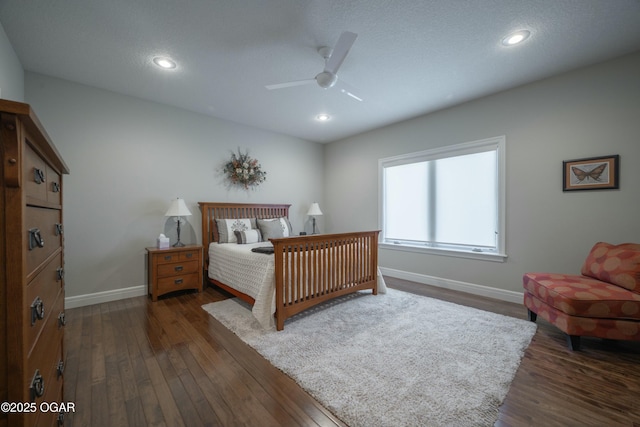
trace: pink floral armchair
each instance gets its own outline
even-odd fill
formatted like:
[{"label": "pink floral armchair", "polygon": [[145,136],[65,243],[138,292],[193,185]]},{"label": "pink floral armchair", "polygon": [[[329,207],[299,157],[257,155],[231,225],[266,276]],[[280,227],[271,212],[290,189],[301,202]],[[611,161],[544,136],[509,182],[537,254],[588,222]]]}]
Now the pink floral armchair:
[{"label": "pink floral armchair", "polygon": [[567,334],[569,349],[580,350],[580,336],[597,337],[607,339],[640,341],[640,244],[629,243],[617,245],[599,242],[591,250],[581,269],[581,275],[545,273],[527,273],[523,276],[524,304],[528,310],[529,320],[535,322],[538,315]]}]

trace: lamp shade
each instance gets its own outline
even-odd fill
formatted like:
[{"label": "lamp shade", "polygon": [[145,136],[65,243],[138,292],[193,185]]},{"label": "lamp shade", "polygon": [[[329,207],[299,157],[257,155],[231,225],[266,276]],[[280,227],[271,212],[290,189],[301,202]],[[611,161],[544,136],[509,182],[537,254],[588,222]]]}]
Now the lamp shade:
[{"label": "lamp shade", "polygon": [[185,203],[184,199],[178,198],[173,200],[171,205],[164,216],[178,216],[176,217],[185,216],[190,216],[192,215]]},{"label": "lamp shade", "polygon": [[310,207],[307,213],[308,216],[319,216],[323,215],[322,211],[320,209],[319,204],[314,202]]}]

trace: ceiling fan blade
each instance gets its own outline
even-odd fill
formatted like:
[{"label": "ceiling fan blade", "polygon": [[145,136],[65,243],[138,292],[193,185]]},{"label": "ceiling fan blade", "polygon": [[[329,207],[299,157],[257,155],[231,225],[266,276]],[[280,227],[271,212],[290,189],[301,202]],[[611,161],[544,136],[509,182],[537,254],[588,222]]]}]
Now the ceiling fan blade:
[{"label": "ceiling fan blade", "polygon": [[364,100],[353,93],[345,89],[341,89],[341,91],[342,93],[347,95],[358,101],[362,102]]},{"label": "ceiling fan blade", "polygon": [[359,96],[357,94],[360,90],[356,88],[346,82],[342,80],[339,80],[337,84],[338,85],[336,85],[340,92],[356,100],[361,102],[364,100]]},{"label": "ceiling fan blade", "polygon": [[336,74],[339,68],[343,62],[351,47],[357,38],[357,34],[348,31],[344,31],[341,35],[325,65],[325,71]]},{"label": "ceiling fan blade", "polygon": [[265,87],[266,89],[271,90],[286,88],[291,87],[304,85],[313,83],[317,83],[315,79],[307,79],[303,80],[293,81],[290,82],[277,84],[267,85]]}]

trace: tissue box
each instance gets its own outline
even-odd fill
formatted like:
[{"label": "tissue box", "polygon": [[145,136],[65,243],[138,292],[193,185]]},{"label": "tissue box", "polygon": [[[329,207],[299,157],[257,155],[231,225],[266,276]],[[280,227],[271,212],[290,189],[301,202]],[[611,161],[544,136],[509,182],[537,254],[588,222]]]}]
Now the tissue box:
[{"label": "tissue box", "polygon": [[165,249],[170,247],[170,242],[169,238],[164,236],[160,236],[157,240],[157,245],[158,249]]}]

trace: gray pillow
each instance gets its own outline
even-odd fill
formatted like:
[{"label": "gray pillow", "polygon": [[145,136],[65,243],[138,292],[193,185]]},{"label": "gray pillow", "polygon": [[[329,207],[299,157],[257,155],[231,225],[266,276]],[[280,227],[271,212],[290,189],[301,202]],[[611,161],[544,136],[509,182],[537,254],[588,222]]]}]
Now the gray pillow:
[{"label": "gray pillow", "polygon": [[280,238],[285,237],[283,228],[279,220],[266,220],[258,219],[257,224],[262,236],[263,241],[267,241],[272,238]]}]

